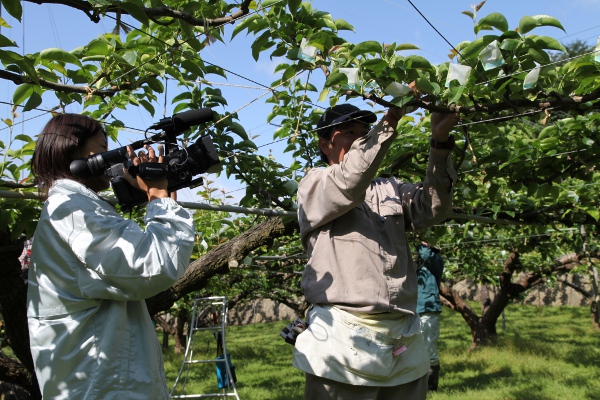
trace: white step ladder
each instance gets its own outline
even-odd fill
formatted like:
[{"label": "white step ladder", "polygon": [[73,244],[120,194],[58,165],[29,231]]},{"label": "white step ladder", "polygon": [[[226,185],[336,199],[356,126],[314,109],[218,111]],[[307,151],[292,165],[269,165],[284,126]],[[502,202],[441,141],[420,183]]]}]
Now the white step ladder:
[{"label": "white step ladder", "polygon": [[[233,375],[226,347],[225,332],[228,310],[226,297],[207,297],[194,299],[192,317],[189,323],[189,332],[184,359],[170,395],[170,399],[224,398],[233,397],[239,400],[235,382],[231,379]],[[219,364],[224,365],[228,378],[228,384],[221,392],[198,394],[185,394],[190,370],[196,364],[214,363],[216,368],[211,371],[216,380],[216,369]],[[222,359],[210,358],[207,354],[211,341],[216,339],[221,340],[222,352]],[[194,359],[194,351],[199,348],[201,342],[200,335],[208,339],[207,349],[201,357],[206,357]]]}]

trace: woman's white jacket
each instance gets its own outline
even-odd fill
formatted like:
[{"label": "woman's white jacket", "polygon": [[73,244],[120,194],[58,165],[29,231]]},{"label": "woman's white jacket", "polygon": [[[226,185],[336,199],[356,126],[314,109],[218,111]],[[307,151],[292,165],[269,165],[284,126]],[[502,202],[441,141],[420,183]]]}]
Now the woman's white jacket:
[{"label": "woman's white jacket", "polygon": [[194,225],[190,214],[170,198],[154,200],[148,204],[144,230],[132,220],[124,219],[112,206],[81,184],[70,180],[59,180],[50,190],[34,236],[29,274],[27,308],[31,348],[37,376],[44,399],[169,399],[160,346],[144,300],[169,288],[183,275],[189,263],[194,243]]}]

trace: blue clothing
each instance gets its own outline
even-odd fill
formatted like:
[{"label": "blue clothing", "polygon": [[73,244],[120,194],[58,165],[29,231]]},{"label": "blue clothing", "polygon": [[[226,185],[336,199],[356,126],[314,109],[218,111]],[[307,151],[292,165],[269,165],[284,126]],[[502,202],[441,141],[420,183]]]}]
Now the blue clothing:
[{"label": "blue clothing", "polygon": [[169,288],[183,275],[189,263],[194,241],[194,226],[192,217],[171,198],[153,200],[147,206],[145,231],[132,220],[126,220],[94,192],[73,180],[59,180],[51,188],[37,227],[32,249],[27,298],[27,310],[31,349],[37,377],[44,399],[129,399],[168,399],[161,349],[144,300]]},{"label": "blue clothing", "polygon": [[443,258],[439,255],[434,253],[427,246],[419,245],[418,250],[420,257],[423,261],[421,267],[417,270],[418,288],[417,311],[420,314],[432,312],[442,312],[442,307],[439,295],[439,286],[442,277],[444,265]]}]

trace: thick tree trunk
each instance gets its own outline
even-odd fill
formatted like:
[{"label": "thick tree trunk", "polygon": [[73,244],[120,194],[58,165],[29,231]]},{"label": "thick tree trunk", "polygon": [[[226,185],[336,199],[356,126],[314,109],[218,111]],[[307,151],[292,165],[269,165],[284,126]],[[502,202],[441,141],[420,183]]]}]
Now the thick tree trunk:
[{"label": "thick tree trunk", "polygon": [[489,307],[491,302],[489,292],[489,286],[486,284],[481,284],[480,287],[481,307],[481,311],[482,315],[484,315]]},{"label": "thick tree trunk", "polygon": [[23,241],[12,245],[5,245],[0,248],[0,272],[3,276],[0,280],[0,299],[8,342],[17,358],[21,361],[28,370],[33,370],[33,361],[29,349],[28,330],[26,305],[27,285],[27,279],[26,270],[22,270],[19,258],[23,250]]},{"label": "thick tree trunk", "polygon": [[[0,381],[21,386],[35,399],[41,399],[41,397],[34,372],[33,361],[30,350],[26,307],[27,283],[27,270],[21,268],[19,257],[23,250],[23,240],[11,242],[9,234],[0,235],[0,278],[0,307],[5,324],[5,329],[8,343],[18,360],[7,357],[2,353],[0,360]],[[3,389],[7,388],[16,396],[20,393],[18,389],[14,390],[4,384]]]},{"label": "thick tree trunk", "polygon": [[474,311],[459,295],[453,288],[451,284],[447,285],[444,283],[440,283],[440,298],[443,304],[452,309],[460,313],[463,318],[471,330],[472,339],[471,350],[478,346],[487,344],[490,339],[482,320]]},{"label": "thick tree trunk", "polygon": [[593,327],[597,330],[600,330],[600,310],[596,301],[592,301],[590,308],[591,314],[592,323]]},{"label": "thick tree trunk", "polygon": [[472,339],[471,350],[479,346],[483,346],[495,343],[497,340],[497,333],[495,325],[491,327],[486,325],[481,318],[479,322],[472,330]]},{"label": "thick tree trunk", "polygon": [[599,275],[597,267],[595,265],[591,265],[591,270],[592,272],[591,277],[594,295],[594,298],[591,305],[591,310],[592,324],[595,329],[600,330],[600,311],[598,305],[600,301],[599,284]]}]

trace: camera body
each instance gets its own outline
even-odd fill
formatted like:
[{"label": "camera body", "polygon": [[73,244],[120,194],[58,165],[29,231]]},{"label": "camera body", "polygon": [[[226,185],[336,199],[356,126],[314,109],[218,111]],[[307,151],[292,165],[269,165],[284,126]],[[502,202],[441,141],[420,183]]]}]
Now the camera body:
[{"label": "camera body", "polygon": [[147,202],[147,194],[143,191],[135,188],[125,179],[124,168],[133,176],[138,175],[144,179],[167,179],[169,193],[185,187],[194,187],[202,184],[202,178],[194,179],[194,176],[206,172],[211,173],[220,171],[220,161],[211,139],[208,135],[201,136],[195,143],[183,148],[176,145],[176,135],[193,126],[213,120],[214,116],[212,109],[208,108],[202,108],[181,113],[162,119],[147,129],[163,129],[163,132],[146,139],[134,142],[129,145],[133,150],[164,141],[166,152],[163,158],[163,163],[143,163],[135,167],[128,158],[127,146],[92,155],[85,159],[78,159],[71,161],[70,170],[73,175],[82,178],[104,175],[111,177],[111,184],[119,205],[125,211],[129,211],[133,206]]},{"label": "camera body", "polygon": [[195,187],[203,183],[202,177],[194,179],[195,175],[206,173],[214,173],[220,170],[220,161],[210,137],[206,135],[201,137],[191,146],[173,151],[165,156],[162,164],[150,164],[154,169],[139,169],[133,168],[131,161],[112,165],[104,173],[111,177],[111,184],[113,191],[122,210],[127,211],[136,205],[143,204],[148,200],[145,192],[135,188],[125,180],[123,169],[127,169],[133,176],[138,175],[144,179],[159,179],[168,178],[168,191],[172,192],[185,187]]},{"label": "camera body", "polygon": [[284,339],[287,344],[295,345],[296,340],[298,335],[305,331],[309,325],[301,319],[297,318],[297,319],[293,321],[284,328],[282,330],[279,335]]}]

